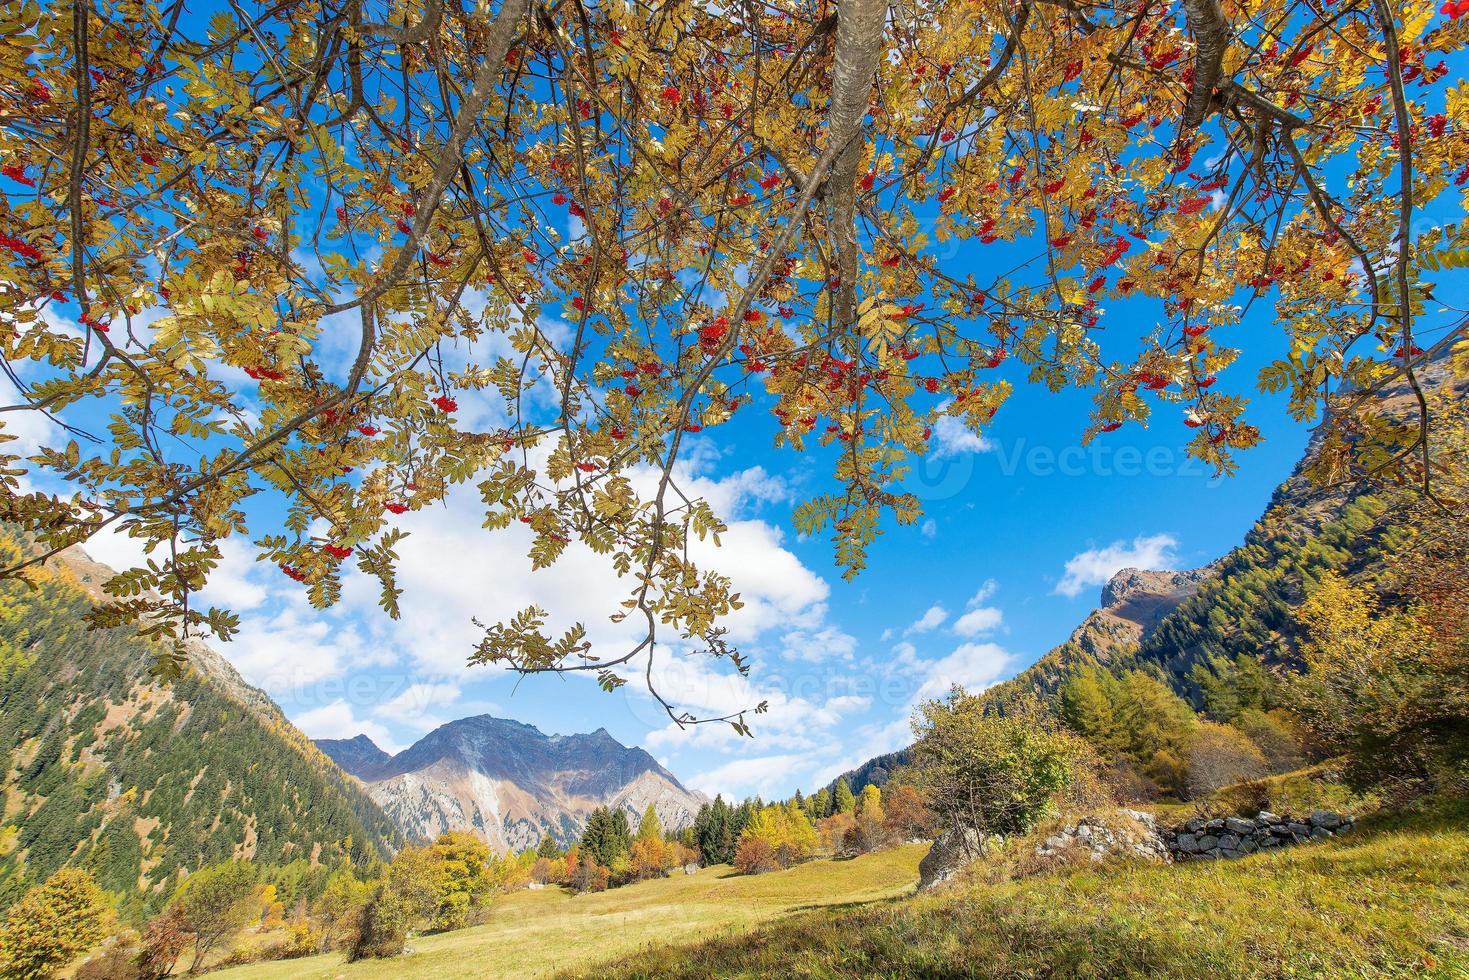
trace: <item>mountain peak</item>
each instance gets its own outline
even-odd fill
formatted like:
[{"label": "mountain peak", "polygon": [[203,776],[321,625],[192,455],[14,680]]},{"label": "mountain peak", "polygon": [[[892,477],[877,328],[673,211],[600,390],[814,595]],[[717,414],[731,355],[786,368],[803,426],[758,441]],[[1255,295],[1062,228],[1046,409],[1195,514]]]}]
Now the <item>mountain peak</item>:
[{"label": "mountain peak", "polygon": [[370,794],[409,835],[429,839],[447,830],[473,830],[499,851],[532,847],[546,834],[565,844],[578,835],[590,812],[601,805],[626,810],[634,826],[649,804],[654,806],[664,827],[677,830],[690,824],[704,798],[685,789],[678,780],[641,747],[623,745],[604,727],[587,734],[546,735],[533,725],[482,713],[443,724],[400,753],[388,757],[363,736],[347,740],[320,740],[322,751],[366,784]]}]

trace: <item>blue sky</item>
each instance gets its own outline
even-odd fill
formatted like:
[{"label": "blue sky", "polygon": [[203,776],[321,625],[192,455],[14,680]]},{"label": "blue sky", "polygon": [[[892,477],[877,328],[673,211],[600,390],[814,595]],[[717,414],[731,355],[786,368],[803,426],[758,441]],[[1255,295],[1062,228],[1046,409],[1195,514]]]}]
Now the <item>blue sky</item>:
[{"label": "blue sky", "polygon": [[[908,484],[924,501],[926,514],[919,527],[890,527],[872,550],[870,567],[852,583],[840,579],[826,539],[799,539],[789,524],[793,503],[824,485],[829,465],[819,450],[807,457],[770,447],[770,430],[760,416],[721,428],[694,445],[684,475],[732,524],[723,548],[705,559],[732,576],[750,604],[734,621],[734,636],[755,662],[748,679],[737,678],[723,665],[673,649],[660,653],[656,675],[667,694],[697,711],[717,713],[769,700],[772,710],[753,719],[754,739],[738,737],[727,726],[676,729],[635,680],[616,694],[602,693],[588,676],[516,678],[497,669],[464,665],[478,634],[470,618],[493,622],[535,601],[561,623],[583,619],[596,639],[616,639],[605,622],[627,587],[573,551],[554,569],[532,574],[524,557],[529,540],[518,526],[500,534],[483,531],[477,493],[461,489],[442,506],[403,517],[403,619],[394,623],[377,610],[373,583],[349,576],[341,606],[319,612],[272,566],[258,564],[244,539],[225,541],[226,562],[203,597],[242,614],[242,634],[221,648],[250,681],[266,689],[311,737],[345,737],[365,731],[387,750],[401,749],[446,720],[483,712],[524,720],[552,733],[606,728],[623,743],[644,745],[687,784],[710,793],[779,795],[813,787],[871,756],[906,744],[912,705],[958,682],[975,689],[1009,677],[1062,641],[1096,603],[1101,583],[1121,567],[1184,568],[1207,563],[1237,544],[1301,454],[1308,432],[1285,415],[1281,400],[1257,396],[1251,417],[1266,431],[1265,445],[1242,455],[1239,474],[1220,480],[1181,452],[1190,434],[1175,410],[1160,410],[1147,428],[1134,423],[1080,447],[1089,401],[1085,392],[1050,393],[1027,385],[1013,360],[1002,366],[1018,387],[983,439],[940,426],[931,453]],[[1236,331],[1245,355],[1220,381],[1245,390],[1284,338],[1258,313]],[[106,537],[88,546],[97,557],[121,568],[136,555],[132,542]]]}]

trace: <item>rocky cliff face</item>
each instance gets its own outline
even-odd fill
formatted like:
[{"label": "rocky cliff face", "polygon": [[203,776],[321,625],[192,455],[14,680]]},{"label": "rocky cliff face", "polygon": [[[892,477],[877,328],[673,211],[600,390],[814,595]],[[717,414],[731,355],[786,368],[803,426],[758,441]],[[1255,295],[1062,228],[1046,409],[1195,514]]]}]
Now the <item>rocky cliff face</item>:
[{"label": "rocky cliff face", "polygon": [[484,715],[445,724],[396,756],[387,756],[363,734],[349,740],[324,740],[317,744],[343,768],[361,780],[378,803],[409,837],[430,839],[447,830],[473,830],[500,852],[534,847],[546,833],[563,845],[578,837],[591,811],[601,805],[626,811],[634,828],[650,803],[665,829],[679,830],[691,824],[704,797],[686,790],[677,779],[640,748],[624,746],[603,729],[587,735],[545,735],[531,725]]},{"label": "rocky cliff face", "polygon": [[1069,641],[1090,656],[1104,663],[1115,649],[1134,647],[1153,632],[1159,624],[1185,600],[1194,595],[1202,584],[1217,572],[1213,565],[1186,571],[1153,571],[1130,568],[1119,570],[1105,585],[1100,596],[1101,606],[1090,614],[1072,633]]}]

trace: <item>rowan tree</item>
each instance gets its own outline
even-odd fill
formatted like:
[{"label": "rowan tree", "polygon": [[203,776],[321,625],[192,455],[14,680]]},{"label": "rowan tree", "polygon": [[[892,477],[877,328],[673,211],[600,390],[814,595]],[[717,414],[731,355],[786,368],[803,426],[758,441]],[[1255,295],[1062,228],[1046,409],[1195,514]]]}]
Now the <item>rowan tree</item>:
[{"label": "rowan tree", "polygon": [[[831,536],[838,565],[855,575],[884,522],[915,524],[921,507],[903,480],[941,418],[983,431],[1019,380],[1093,393],[1085,441],[1171,413],[1196,429],[1187,451],[1224,473],[1261,435],[1249,420],[1235,328],[1251,304],[1270,304],[1285,338],[1257,386],[1287,392],[1298,417],[1325,419],[1316,471],[1323,480],[1404,479],[1431,496],[1434,456],[1419,368],[1463,338],[1463,315],[1433,296],[1444,270],[1469,265],[1469,225],[1417,220],[1430,207],[1462,213],[1469,176],[1464,91],[1446,80],[1469,35],[1463,3],[1428,0],[1109,0],[776,0],[763,4],[447,4],[440,0],[254,0],[208,5],[67,2],[19,5],[0,41],[0,245],[8,251],[0,348],[18,396],[0,412],[10,436],[25,415],[45,417],[56,437],[0,460],[0,516],[30,531],[36,548],[0,571],[13,576],[107,527],[143,541],[151,559],[111,580],[94,620],[170,640],[237,629],[233,614],[192,603],[233,535],[328,607],[349,568],[380,581],[383,610],[397,614],[396,517],[437,503],[458,483],[478,486],[487,529],[529,526],[537,568],[566,558],[603,561],[629,583],[623,610],[640,635],[624,649],[590,650],[581,625],[558,631],[536,606],[488,627],[473,659],[522,671],[590,670],[609,688],[623,683],[673,638],[746,666],[719,624],[741,602],[729,579],[690,561],[687,545],[724,527],[676,468],[693,439],[745,413],[767,416],[775,445],[820,455],[835,481],[795,511],[799,531]],[[1415,394],[1416,419],[1382,411],[1377,393],[1402,382]],[[666,704],[676,722],[711,721]]]}]

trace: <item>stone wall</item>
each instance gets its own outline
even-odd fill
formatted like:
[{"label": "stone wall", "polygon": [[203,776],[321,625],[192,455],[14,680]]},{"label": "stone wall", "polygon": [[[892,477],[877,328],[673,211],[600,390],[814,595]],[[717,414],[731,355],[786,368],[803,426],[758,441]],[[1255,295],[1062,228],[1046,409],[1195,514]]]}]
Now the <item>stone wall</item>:
[{"label": "stone wall", "polygon": [[1253,818],[1232,817],[1211,819],[1195,818],[1163,835],[1174,860],[1231,859],[1262,850],[1327,839],[1349,831],[1354,825],[1353,817],[1318,809],[1305,818],[1296,819],[1263,811]]}]

